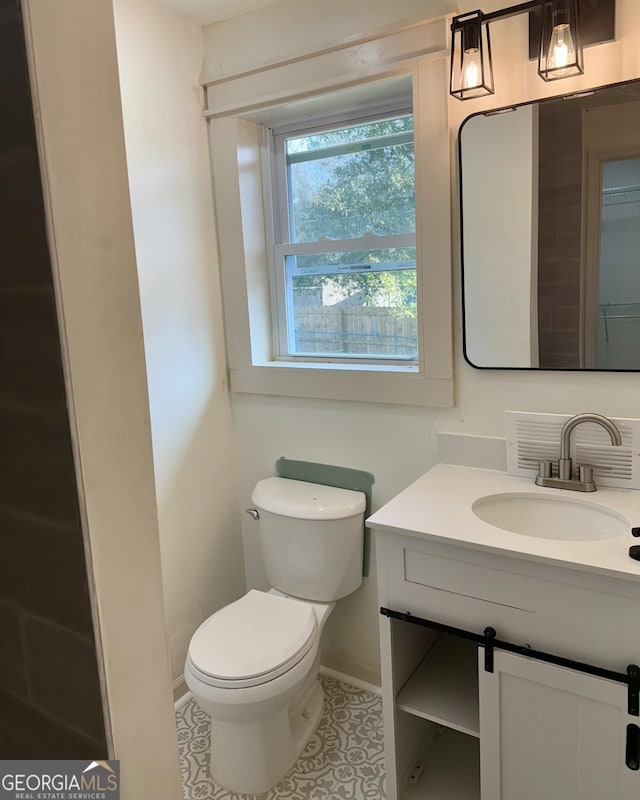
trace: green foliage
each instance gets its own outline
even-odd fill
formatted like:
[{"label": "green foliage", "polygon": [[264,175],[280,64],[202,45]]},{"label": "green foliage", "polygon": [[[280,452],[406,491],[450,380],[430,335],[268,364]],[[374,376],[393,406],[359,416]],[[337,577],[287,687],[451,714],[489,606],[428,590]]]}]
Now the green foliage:
[{"label": "green foliage", "polygon": [[[366,141],[361,150],[290,164],[291,208],[291,224],[295,241],[315,241],[322,237],[333,239],[357,238],[369,233],[384,235],[413,232],[415,228],[414,161],[413,142],[381,147],[375,140],[395,133],[412,131],[414,120],[409,116],[289,140],[289,153],[316,150],[352,142]],[[295,288],[319,287],[329,283],[346,295],[359,294],[363,305],[394,307],[399,315],[414,317],[416,313],[416,286],[415,269],[409,268],[395,271],[353,273],[336,275],[311,275],[295,278]],[[304,257],[304,266],[320,267],[352,264],[413,261],[415,256],[413,247],[393,250],[370,250],[366,252],[323,253]]]}]

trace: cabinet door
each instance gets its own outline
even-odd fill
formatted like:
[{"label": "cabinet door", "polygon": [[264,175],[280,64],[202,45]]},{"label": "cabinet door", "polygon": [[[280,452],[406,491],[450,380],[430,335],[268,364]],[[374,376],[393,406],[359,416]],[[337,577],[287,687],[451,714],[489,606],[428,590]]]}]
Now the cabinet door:
[{"label": "cabinet door", "polygon": [[626,737],[628,723],[638,724],[640,719],[627,716],[627,686],[528,658],[495,650],[494,673],[484,671],[484,648],[479,648],[481,787],[481,800],[638,800],[640,796],[640,772],[629,769],[626,764]]}]

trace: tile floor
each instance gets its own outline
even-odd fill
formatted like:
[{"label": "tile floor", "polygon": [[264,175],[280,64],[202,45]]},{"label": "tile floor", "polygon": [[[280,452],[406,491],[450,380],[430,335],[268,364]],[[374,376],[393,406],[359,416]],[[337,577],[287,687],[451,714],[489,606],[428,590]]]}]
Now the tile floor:
[{"label": "tile floor", "polygon": [[192,698],[176,714],[185,800],[312,800],[382,800],[386,797],[384,775],[383,740],[381,697],[344,684],[326,676],[320,676],[325,693],[324,710],[317,730],[293,768],[269,792],[259,795],[239,795],[220,788],[212,780],[209,773],[210,726],[208,716],[200,710]]}]

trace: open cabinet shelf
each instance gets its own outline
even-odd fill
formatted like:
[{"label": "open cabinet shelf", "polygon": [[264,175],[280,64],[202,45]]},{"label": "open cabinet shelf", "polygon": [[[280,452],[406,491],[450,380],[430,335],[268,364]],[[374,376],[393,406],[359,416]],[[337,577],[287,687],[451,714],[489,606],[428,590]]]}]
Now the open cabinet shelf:
[{"label": "open cabinet shelf", "polygon": [[416,785],[406,787],[402,793],[401,800],[480,800],[480,771],[479,740],[448,729],[437,736],[423,752],[424,771]]},{"label": "open cabinet shelf", "polygon": [[398,695],[396,703],[397,707],[406,712],[474,737],[479,737],[479,720],[477,646],[474,642],[442,634],[436,641]]}]

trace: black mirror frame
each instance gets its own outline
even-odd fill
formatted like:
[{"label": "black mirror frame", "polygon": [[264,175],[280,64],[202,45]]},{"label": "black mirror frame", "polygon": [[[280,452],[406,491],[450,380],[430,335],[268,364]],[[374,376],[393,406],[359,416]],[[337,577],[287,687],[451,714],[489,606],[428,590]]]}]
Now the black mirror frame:
[{"label": "black mirror frame", "polygon": [[638,369],[602,369],[594,368],[534,367],[482,366],[475,364],[470,360],[467,350],[467,336],[465,294],[464,243],[463,187],[462,168],[462,133],[465,126],[470,120],[480,116],[493,116],[514,111],[521,107],[536,105],[549,101],[568,100],[598,93],[606,89],[611,89],[633,84],[640,84],[640,78],[636,78],[558,95],[554,95],[497,108],[473,113],[466,117],[460,125],[457,137],[458,200],[459,212],[460,275],[462,339],[464,360],[471,367],[478,370],[486,370],[514,372],[562,372],[598,374],[613,373],[640,373]]}]

